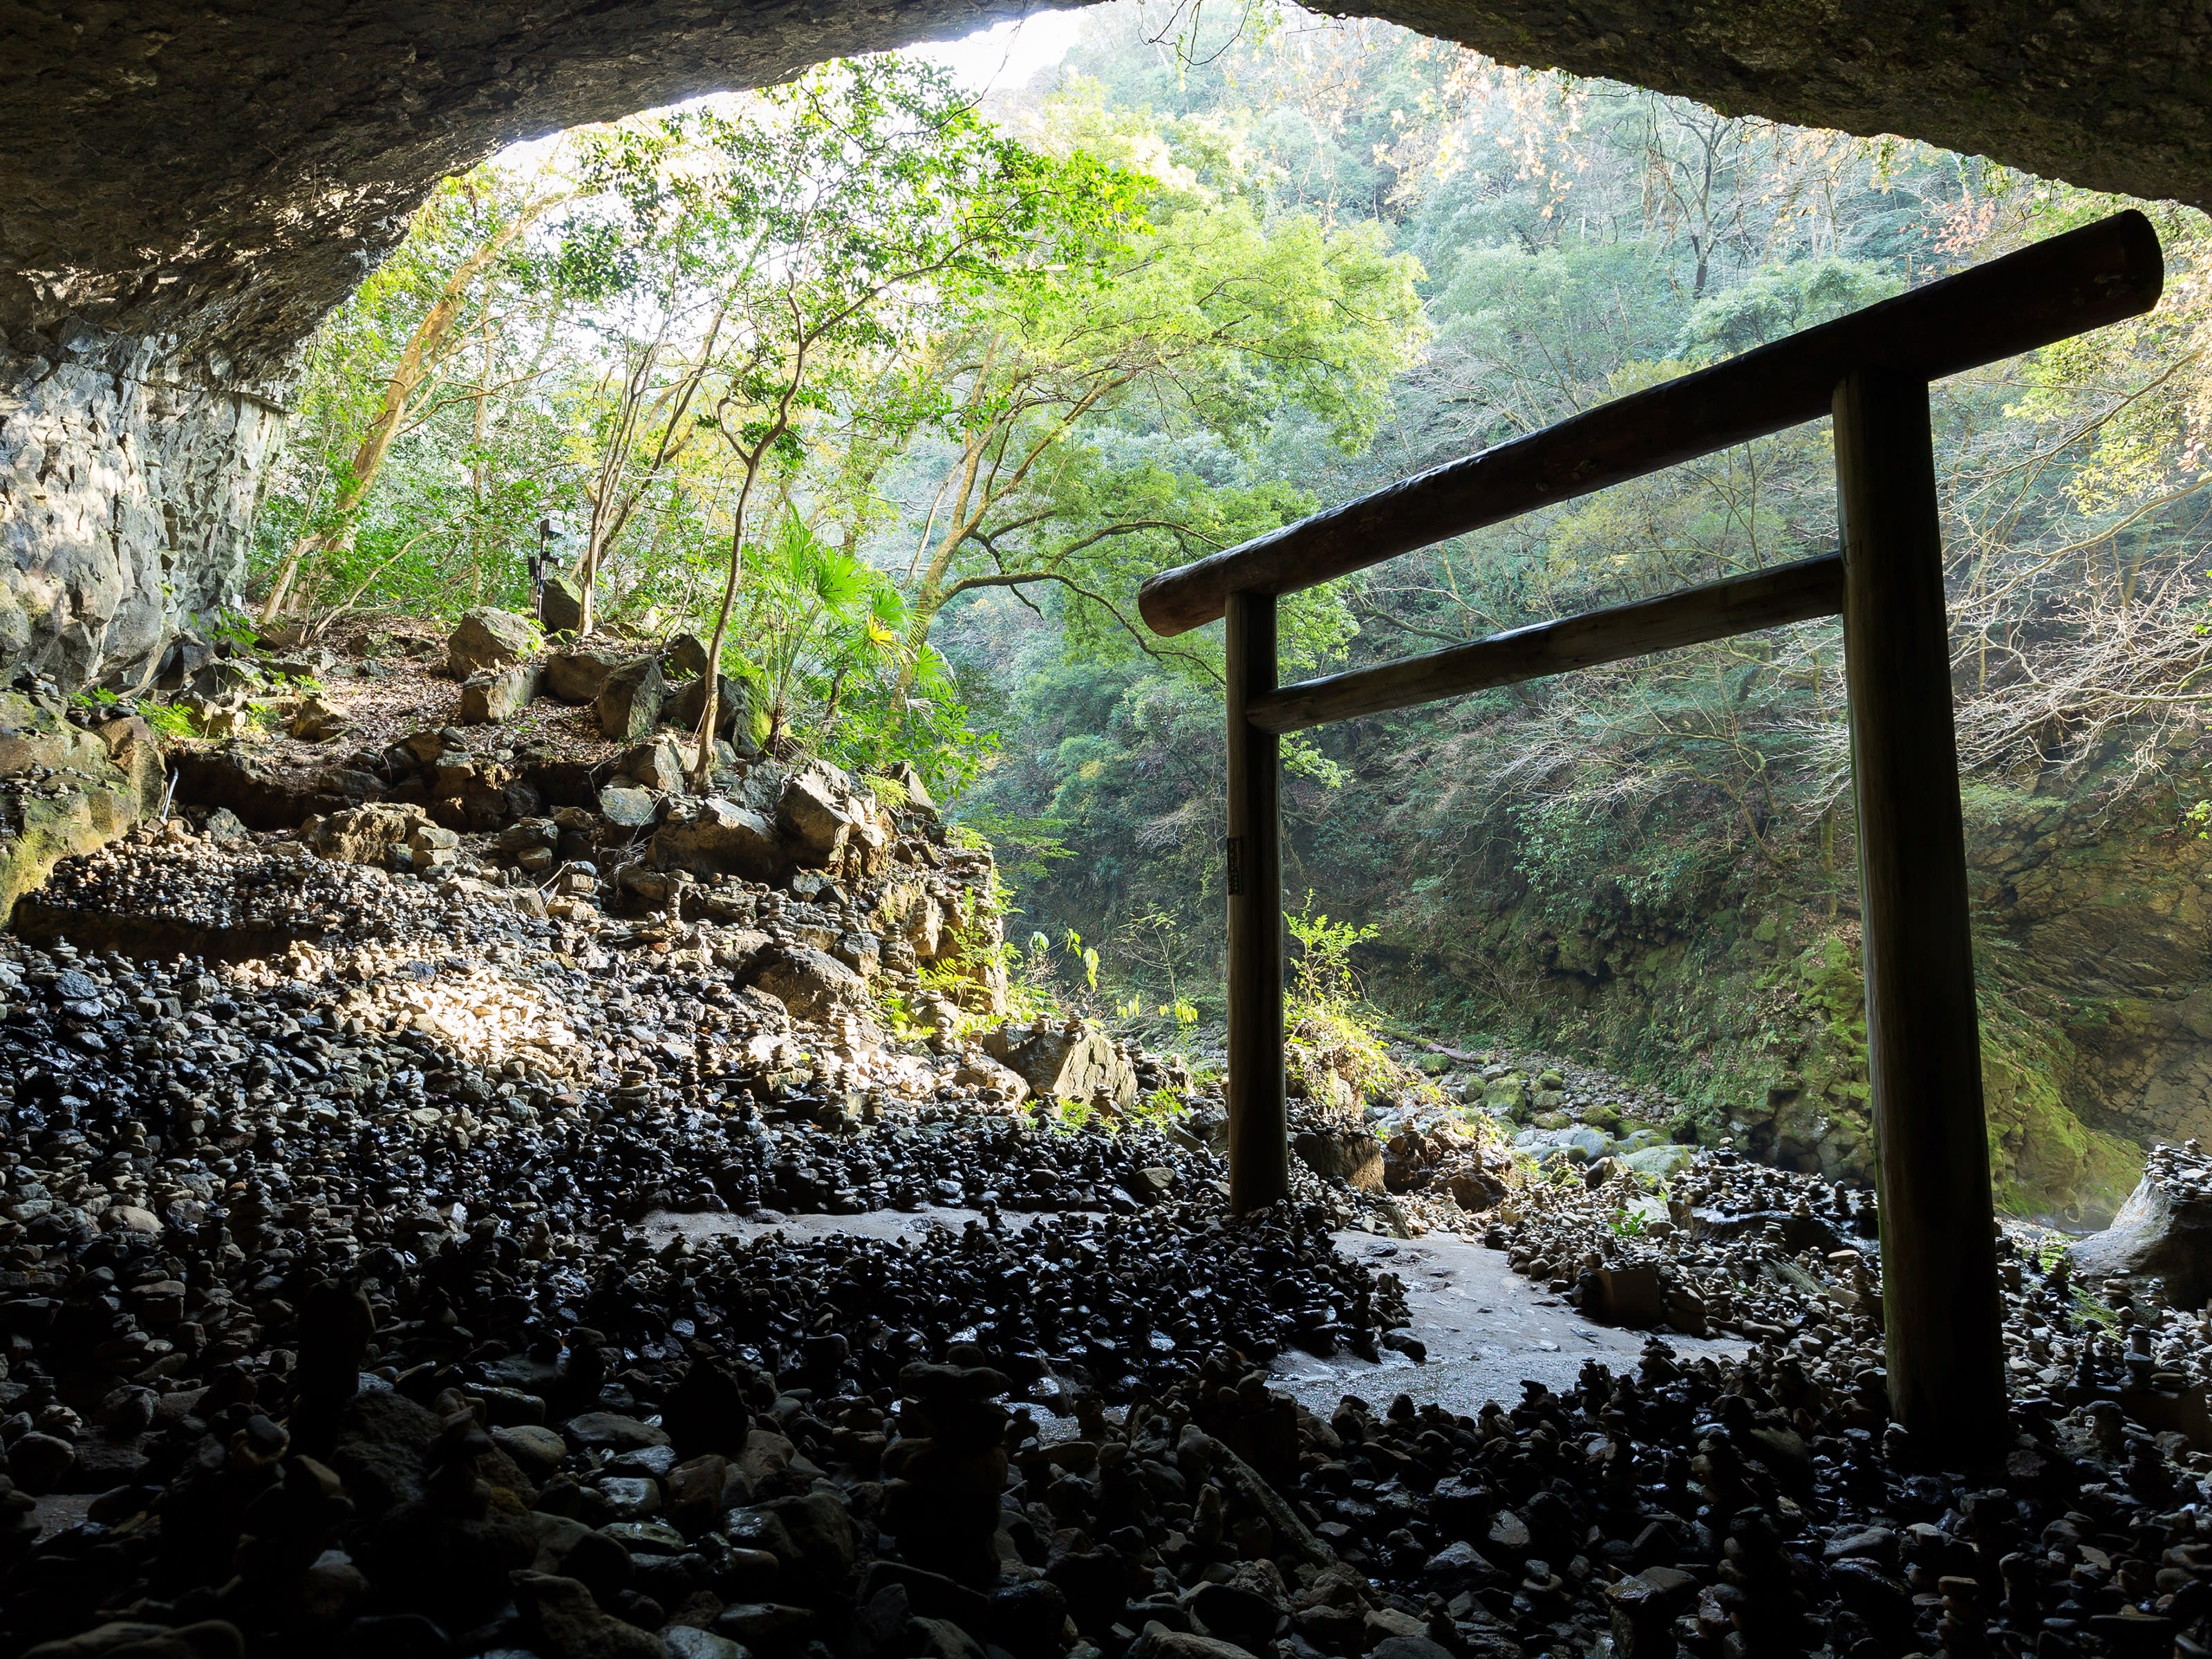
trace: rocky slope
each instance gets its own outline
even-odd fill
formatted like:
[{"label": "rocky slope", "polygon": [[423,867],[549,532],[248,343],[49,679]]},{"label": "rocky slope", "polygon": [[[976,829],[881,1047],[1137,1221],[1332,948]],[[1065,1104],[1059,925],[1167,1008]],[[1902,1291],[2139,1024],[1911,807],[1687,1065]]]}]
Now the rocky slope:
[{"label": "rocky slope", "polygon": [[[1724,1159],[1685,1175],[1668,1212],[1618,1157],[1514,1174],[1486,1156],[1455,1177],[1439,1109],[1405,1104],[1386,1146],[1302,1107],[1301,1152],[1325,1133],[1346,1167],[1300,1181],[1299,1202],[1237,1223],[1223,1213],[1218,1103],[1175,1064],[1052,1026],[890,1039],[874,1002],[808,1004],[772,993],[762,963],[809,950],[800,906],[838,905],[836,878],[804,866],[781,883],[696,883],[709,897],[750,900],[752,926],[665,908],[636,917],[616,874],[535,905],[486,835],[383,844],[387,867],[358,859],[378,805],[290,833],[171,821],[62,865],[0,953],[0,1651],[64,1659],[296,1653],[815,1659],[1504,1659],[1547,1650],[1688,1653],[2062,1650],[2094,1656],[2203,1633],[2212,1582],[2203,1533],[2203,1331],[2148,1280],[2103,1290],[2130,1339],[2118,1353],[2057,1276],[2015,1272],[2021,1441],[2000,1478],[1953,1475],[1883,1419],[1869,1199]],[[1270,1391],[1261,1365],[1285,1348],[1419,1361],[1398,1284],[1337,1254],[1333,1227],[1483,1225],[1522,1268],[1606,1318],[1734,1333],[1757,1345],[1744,1364],[1683,1365],[1655,1342],[1640,1369],[1468,1415],[1348,1398],[1326,1419]],[[635,1223],[667,1210],[779,1215],[958,1203],[969,1224],[903,1240],[733,1233],[649,1241]],[[1088,1090],[1085,1130],[1024,1097]],[[1135,1110],[1156,1088],[1180,1089],[1187,1114]],[[718,959],[744,931],[768,936],[740,965]]]},{"label": "rocky slope", "polygon": [[[1229,1218],[1218,1087],[1079,1024],[1000,1018],[994,870],[909,786],[878,794],[829,767],[747,758],[736,726],[708,798],[681,792],[655,716],[682,695],[682,644],[559,655],[482,617],[445,646],[459,680],[393,665],[334,696],[222,658],[183,693],[202,726],[239,731],[174,755],[180,807],[52,867],[0,950],[0,1659],[231,1659],[301,1652],[482,1659],[1494,1659],[1612,1646],[1617,1654],[2126,1653],[2212,1641],[2212,1420],[2195,1259],[2212,1171],[2191,1150],[2164,1153],[2083,1297],[2033,1235],[2007,1248],[2017,1440],[2002,1470],[1958,1474],[1886,1419],[1871,1195],[1670,1140],[1676,1103],[1587,1071],[1440,1052],[1389,1097],[1346,1103],[1323,1055],[1302,1068],[1293,1201]],[[1382,1395],[1425,1353],[1401,1282],[1339,1251],[1350,1229],[1476,1231],[1540,1285],[1602,1320],[1746,1341],[1743,1361],[1684,1363],[1655,1340],[1634,1376],[1586,1365],[1577,1387],[1460,1415]],[[1285,1352],[1357,1355],[1378,1387],[1323,1417],[1271,1390],[1266,1366]],[[77,794],[131,750],[35,708],[34,741],[75,746]],[[954,1223],[900,1237],[784,1229],[790,1218],[935,1209]],[[489,705],[514,673],[570,698]]]}]

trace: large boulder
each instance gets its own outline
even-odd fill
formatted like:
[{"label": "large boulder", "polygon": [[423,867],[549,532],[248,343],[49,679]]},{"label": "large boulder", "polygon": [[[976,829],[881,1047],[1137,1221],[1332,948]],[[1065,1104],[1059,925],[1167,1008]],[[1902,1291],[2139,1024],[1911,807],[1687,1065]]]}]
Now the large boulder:
[{"label": "large boulder", "polygon": [[773,880],[785,865],[784,849],[773,824],[759,814],[717,797],[696,803],[685,802],[672,805],[668,819],[653,837],[651,857],[655,866],[665,870],[685,869],[696,874],[733,874],[756,880]]},{"label": "large boulder", "polygon": [[685,784],[684,758],[673,738],[660,737],[637,744],[619,757],[615,767],[617,776],[668,794],[682,791]]},{"label": "large boulder", "polygon": [[708,656],[707,646],[696,635],[687,632],[672,636],[665,643],[658,655],[665,675],[672,680],[690,680],[704,674]]},{"label": "large boulder", "polygon": [[447,665],[454,678],[464,680],[481,672],[507,667],[531,656],[539,643],[536,627],[526,617],[491,607],[482,607],[466,611],[447,642]]},{"label": "large boulder", "polygon": [[556,699],[572,704],[592,702],[598,697],[608,678],[629,660],[629,654],[608,643],[599,641],[549,655],[544,665],[542,688]]},{"label": "large boulder", "polygon": [[297,740],[311,743],[323,743],[350,729],[351,721],[345,706],[318,692],[301,698],[287,719],[287,733]]},{"label": "large boulder", "polygon": [[1125,1109],[1133,1104],[1139,1090],[1134,1073],[1113,1043],[1103,1035],[1079,1024],[1065,1025],[1006,1026],[985,1033],[981,1042],[988,1054],[1020,1076],[1038,1096],[1088,1103],[1103,1088],[1117,1109]]},{"label": "large boulder", "polygon": [[569,578],[556,575],[546,577],[541,586],[538,611],[541,628],[549,635],[580,633],[582,623],[582,598],[578,587]]},{"label": "large boulder", "polygon": [[158,742],[137,719],[112,721],[95,736],[70,724],[53,705],[42,705],[16,692],[0,692],[0,777],[35,778],[37,787],[16,792],[0,817],[0,926],[4,924],[19,896],[38,887],[61,858],[94,850],[131,827],[141,816],[157,810],[165,784]]},{"label": "large boulder", "polygon": [[777,799],[777,822],[793,863],[826,869],[855,860],[864,873],[878,873],[885,864],[894,836],[872,798],[860,792],[843,771],[823,763],[796,770],[784,780]]},{"label": "large boulder", "polygon": [[[752,705],[750,688],[742,681],[727,675],[720,675],[714,735],[731,743],[740,758],[756,758],[760,751],[752,738]],[[664,717],[670,724],[684,731],[696,732],[702,713],[708,679],[702,675],[682,685],[669,703]]]},{"label": "large boulder", "polygon": [[541,674],[537,664],[526,662],[472,674],[463,684],[457,716],[459,725],[503,723],[519,714],[535,695]]},{"label": "large boulder", "polygon": [[1341,1180],[1353,1188],[1380,1193],[1386,1188],[1385,1167],[1382,1145],[1376,1136],[1362,1129],[1346,1128],[1307,1130],[1294,1136],[1291,1147],[1302,1162],[1323,1179]]},{"label": "large boulder", "polygon": [[404,844],[426,822],[421,808],[410,805],[366,804],[311,821],[305,837],[315,852],[331,860],[368,865],[387,866],[394,849]]},{"label": "large boulder", "polygon": [[660,799],[647,789],[631,783],[611,782],[599,790],[598,799],[599,811],[608,823],[617,829],[639,830],[650,826],[661,809]]},{"label": "large boulder", "polygon": [[657,659],[646,658],[623,665],[607,676],[595,700],[598,720],[603,735],[611,741],[633,743],[649,735],[659,723],[666,688]]},{"label": "large boulder", "polygon": [[158,811],[166,790],[167,775],[162,744],[143,719],[136,715],[108,721],[94,730],[106,751],[111,764],[125,778],[138,815],[149,815]]},{"label": "large boulder", "polygon": [[2196,1310],[2212,1298],[2212,1200],[2194,1196],[2199,1188],[2174,1180],[2175,1148],[2161,1146],[2152,1152],[2146,1173],[2106,1230],[2083,1238],[2071,1248],[2071,1261],[2077,1279],[2160,1277],[2168,1297],[2176,1306]]},{"label": "large boulder", "polygon": [[795,1018],[818,1024],[825,1023],[842,1011],[862,1012],[869,1006],[866,981],[853,969],[830,955],[802,946],[793,946],[781,952],[755,971],[753,985],[777,998]]}]

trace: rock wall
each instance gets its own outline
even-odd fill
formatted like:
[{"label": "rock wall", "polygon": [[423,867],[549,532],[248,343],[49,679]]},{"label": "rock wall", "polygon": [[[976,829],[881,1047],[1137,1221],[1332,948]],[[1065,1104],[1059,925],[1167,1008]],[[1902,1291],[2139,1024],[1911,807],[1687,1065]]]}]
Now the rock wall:
[{"label": "rock wall", "polygon": [[164,781],[159,743],[140,719],[119,719],[92,731],[71,724],[56,704],[0,690],[0,924],[10,918],[19,896],[41,884],[61,858],[97,849],[158,806]]},{"label": "rock wall", "polygon": [[2101,816],[2094,800],[2081,803],[1986,790],[1968,791],[1972,866],[1984,934],[2002,940],[2017,974],[2049,994],[2067,1101],[2087,1123],[2144,1144],[2212,1137],[2212,846],[2184,821],[2179,802],[2162,793],[2122,814]]},{"label": "rock wall", "polygon": [[0,356],[0,684],[27,665],[69,689],[97,680],[125,689],[149,675],[167,642],[187,620],[232,603],[243,586],[246,543],[266,469],[283,431],[281,380],[240,383],[216,365],[176,355],[167,343],[82,329],[47,355]]},{"label": "rock wall", "polygon": [[[1589,870],[1574,914],[1542,903],[1512,872],[1513,848],[1433,890],[1378,918],[1396,950],[1384,981],[1395,1002],[1479,1036],[1529,1041],[1585,1056],[1661,1085],[1698,1106],[1707,1132],[1784,1164],[1836,1177],[1870,1176],[1873,1158],[1857,926],[1848,866],[1833,906],[1796,882],[1746,866],[1668,905],[1633,902],[1602,870]],[[1966,797],[1990,1152],[2002,1198],[2014,1211],[2101,1225],[2127,1194],[2152,1143],[2212,1137],[2212,842],[2199,839],[2170,790],[2114,799],[2094,777],[1970,786]],[[1849,817],[1838,830],[1848,859]]]}]

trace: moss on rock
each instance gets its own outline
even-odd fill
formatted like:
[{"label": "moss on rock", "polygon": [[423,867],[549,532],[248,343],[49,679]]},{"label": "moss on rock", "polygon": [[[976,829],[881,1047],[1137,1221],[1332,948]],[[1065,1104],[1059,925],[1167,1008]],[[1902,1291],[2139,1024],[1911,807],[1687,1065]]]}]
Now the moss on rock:
[{"label": "moss on rock", "polygon": [[0,693],[0,917],[11,916],[19,897],[40,886],[61,859],[94,850],[129,830],[155,803],[145,799],[148,775],[159,779],[158,762],[151,757],[151,740],[130,732],[112,753],[101,736],[76,728],[53,709],[16,692]]}]

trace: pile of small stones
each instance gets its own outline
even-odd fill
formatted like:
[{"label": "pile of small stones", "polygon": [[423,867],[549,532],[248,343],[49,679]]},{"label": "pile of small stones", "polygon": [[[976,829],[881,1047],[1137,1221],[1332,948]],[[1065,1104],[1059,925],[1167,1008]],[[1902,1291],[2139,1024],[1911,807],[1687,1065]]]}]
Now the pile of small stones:
[{"label": "pile of small stones", "polygon": [[[2191,1326],[2146,1291],[2107,1314],[2130,1349],[2087,1330],[2065,1273],[2008,1257],[2014,1334],[2050,1366],[2015,1373],[2017,1444],[2002,1470],[1964,1479],[1887,1420],[1872,1280],[1831,1258],[1866,1247],[1869,1202],[1720,1158],[1680,1181],[1671,1212],[1605,1161],[1483,1195],[1495,1241],[1546,1285],[1583,1297],[1631,1270],[1676,1264],[1676,1310],[1754,1339],[1743,1362],[1684,1361],[1655,1340],[1638,1369],[1461,1416],[1401,1395],[1315,1413],[1268,1389],[1267,1364],[1283,1351],[1416,1358],[1401,1285],[1338,1254],[1331,1232],[1461,1201],[1426,1189],[1359,1193],[1300,1168],[1290,1203],[1233,1220],[1224,1204],[1217,1108],[1081,1129],[1023,1104],[975,1049],[799,1020],[678,932],[599,918],[588,895],[541,917],[495,887],[304,860],[284,841],[211,842],[164,830],[63,868],[40,941],[0,940],[0,1656],[189,1659],[301,1653],[455,1659],[1498,1659],[1542,1652],[1667,1656],[2198,1652],[2211,1607],[2203,1455],[2142,1422],[2142,1389],[2177,1396],[2197,1379]],[[266,950],[133,951],[121,921],[161,903],[213,934],[282,933]],[[902,1237],[804,1236],[783,1218],[932,1206],[973,1213]],[[1401,1168],[1503,1176],[1477,1145],[1392,1148]],[[726,1209],[751,1218],[740,1231],[672,1221]]]},{"label": "pile of small stones", "polygon": [[1514,1270],[1600,1315],[1637,1323],[1663,1324],[1690,1336],[1772,1337],[1787,1329],[1808,1301],[1858,1312],[1879,1306],[1879,1263],[1875,1250],[1876,1216],[1872,1193],[1749,1163],[1725,1152],[1702,1154],[1666,1188],[1663,1201],[1617,1159],[1554,1169],[1552,1179],[1527,1182],[1486,1218],[1485,1242],[1508,1252]]},{"label": "pile of small stones", "polygon": [[[2134,1275],[2077,1285],[2069,1255],[2035,1227],[2007,1225],[1997,1238],[2014,1443],[2001,1473],[1971,1481],[1940,1471],[1942,1449],[1917,1446],[1887,1416],[1874,1195],[1719,1154],[1702,1155],[1660,1203],[1614,1165],[1526,1185],[1490,1215],[1485,1237],[1520,1273],[1604,1319],[1754,1340],[1743,1367],[1702,1367],[1753,1402],[1749,1412],[1725,1395],[1691,1433],[1697,1489],[1711,1498],[1710,1469],[1769,1475],[1774,1509],[1756,1523],[1775,1572],[1802,1616],[1822,1611],[1807,1587],[1825,1583],[1845,1617],[1827,1609],[1826,1645],[1835,1653],[2203,1653],[2212,1604],[2212,1511],[2204,1508],[2212,1468],[2212,1313],[2175,1308],[2160,1278]],[[1671,1637],[1697,1652],[1692,1630],[1727,1637],[1709,1592],[1684,1586],[1698,1605],[1676,1620]],[[2151,1174],[2185,1188],[2204,1164],[2195,1149],[2160,1149]],[[1796,1617],[1760,1638],[1821,1645]],[[1729,1627],[1748,1640],[1756,1623],[1723,1594]],[[1756,1600],[1757,1581],[1729,1575],[1720,1577]],[[1617,1615],[1616,1641],[1642,1652]]]},{"label": "pile of small stones", "polygon": [[[1616,1170],[1599,1165],[1561,1181],[1527,1183],[1488,1216],[1484,1237],[1518,1272],[1601,1317],[1665,1327],[1694,1337],[1727,1334],[1763,1340],[1791,1340],[1810,1310],[1828,1319],[1837,1334],[1823,1349],[1850,1340],[1868,1365],[1880,1364],[1878,1217],[1873,1193],[1750,1163],[1726,1152],[1702,1155],[1659,1201]],[[2014,1387],[2049,1394],[2078,1406],[2110,1396],[2160,1427],[2185,1425],[2211,1448],[2212,1425],[2191,1401],[2212,1382],[2212,1309],[2176,1307],[2165,1277],[2139,1273],[2079,1283],[2075,1263],[2057,1237],[2030,1224],[2006,1224],[1996,1241],[2006,1305],[2007,1369]],[[2146,1182],[2170,1182],[2182,1193],[2206,1163],[2192,1149],[2158,1148]]]}]

